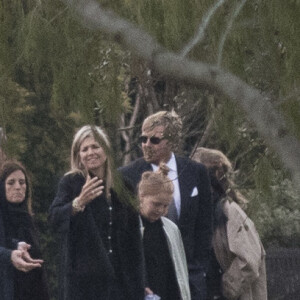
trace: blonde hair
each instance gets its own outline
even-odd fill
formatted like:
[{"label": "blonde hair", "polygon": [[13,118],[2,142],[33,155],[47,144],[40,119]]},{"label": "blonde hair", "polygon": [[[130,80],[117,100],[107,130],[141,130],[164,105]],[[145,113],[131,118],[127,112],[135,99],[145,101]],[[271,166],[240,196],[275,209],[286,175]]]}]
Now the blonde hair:
[{"label": "blonde hair", "polygon": [[140,197],[142,197],[148,195],[156,195],[162,193],[173,194],[174,190],[174,186],[172,182],[167,175],[168,175],[169,168],[163,163],[161,163],[158,170],[154,172],[152,171],[147,171],[142,174],[142,177],[140,182],[138,186],[138,193]]},{"label": "blonde hair", "polygon": [[111,148],[109,140],[106,134],[103,129],[98,126],[90,125],[85,125],[78,130],[75,134],[73,140],[71,151],[71,170],[66,174],[75,173],[80,173],[86,177],[87,173],[84,167],[81,162],[80,156],[79,154],[81,145],[85,139],[89,137],[93,137],[100,145],[103,149],[107,157],[105,168],[105,181],[107,197],[109,197],[110,190],[113,186],[113,175],[112,177],[113,160],[111,154]]},{"label": "blonde hair", "polygon": [[193,156],[194,160],[203,164],[207,167],[209,171],[223,170],[223,178],[218,180],[222,186],[225,192],[231,199],[237,203],[244,209],[246,209],[248,201],[246,199],[240,192],[235,189],[235,184],[233,180],[234,176],[232,165],[228,158],[220,151],[215,149],[211,149],[202,147],[198,147],[195,152]]},{"label": "blonde hair", "polygon": [[172,149],[172,150],[176,150],[179,144],[181,136],[182,127],[182,123],[181,119],[176,112],[172,110],[171,112],[165,111],[160,111],[156,113],[149,116],[144,120],[142,128],[146,131],[153,130],[155,127],[160,126],[164,126],[164,135],[163,133],[164,138],[168,140],[171,145]]}]

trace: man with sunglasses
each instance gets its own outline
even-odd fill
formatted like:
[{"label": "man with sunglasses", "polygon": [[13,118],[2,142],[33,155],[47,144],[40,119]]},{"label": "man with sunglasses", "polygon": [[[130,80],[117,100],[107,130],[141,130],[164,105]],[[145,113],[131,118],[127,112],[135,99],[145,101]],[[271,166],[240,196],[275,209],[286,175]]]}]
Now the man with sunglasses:
[{"label": "man with sunglasses", "polygon": [[174,154],[179,144],[181,133],[182,124],[178,115],[174,112],[160,111],[146,118],[143,123],[142,129],[142,133],[139,139],[142,147],[143,157],[120,169],[124,177],[136,188],[140,180],[143,172],[150,170],[156,171],[161,162],[166,163],[170,170],[168,176],[173,181],[174,187],[173,203],[171,203],[167,217],[177,224],[181,232],[188,264],[190,285],[192,300],[205,300],[206,294],[206,289],[205,274],[207,270],[209,261],[209,251],[211,247],[212,227],[212,207],[209,178],[206,168],[201,164],[195,162],[188,158],[181,157]]}]

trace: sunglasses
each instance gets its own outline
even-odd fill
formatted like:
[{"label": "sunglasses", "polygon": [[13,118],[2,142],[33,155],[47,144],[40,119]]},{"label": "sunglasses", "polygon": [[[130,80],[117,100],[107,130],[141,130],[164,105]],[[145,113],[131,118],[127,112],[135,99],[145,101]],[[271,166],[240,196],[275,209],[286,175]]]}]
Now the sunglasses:
[{"label": "sunglasses", "polygon": [[157,145],[164,139],[162,138],[157,137],[153,136],[151,137],[144,136],[140,136],[139,138],[139,142],[144,144],[147,143],[148,139],[149,139],[152,144]]}]

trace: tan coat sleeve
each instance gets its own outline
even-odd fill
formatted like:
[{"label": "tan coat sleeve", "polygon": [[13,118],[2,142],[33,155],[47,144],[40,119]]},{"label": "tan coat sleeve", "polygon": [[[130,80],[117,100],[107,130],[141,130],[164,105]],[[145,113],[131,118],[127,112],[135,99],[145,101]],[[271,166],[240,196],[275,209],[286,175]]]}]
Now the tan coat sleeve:
[{"label": "tan coat sleeve", "polygon": [[246,292],[250,287],[252,282],[258,278],[264,254],[265,254],[258,234],[253,223],[236,203],[227,204],[227,210],[228,214],[227,233],[229,251],[235,256],[229,267],[222,276],[223,293],[225,297],[231,300],[238,299],[238,297]]}]

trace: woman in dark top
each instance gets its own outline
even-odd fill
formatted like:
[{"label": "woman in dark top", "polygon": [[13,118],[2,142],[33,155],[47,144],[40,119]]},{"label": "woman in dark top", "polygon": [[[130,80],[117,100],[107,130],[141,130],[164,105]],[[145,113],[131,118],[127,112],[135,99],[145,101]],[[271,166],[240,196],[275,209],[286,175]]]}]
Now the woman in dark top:
[{"label": "woman in dark top", "polygon": [[0,272],[0,298],[3,300],[45,300],[49,299],[48,292],[43,269],[40,265],[44,262],[40,259],[41,255],[37,239],[37,232],[33,223],[31,206],[30,187],[28,177],[25,169],[20,163],[13,161],[8,161],[2,165],[0,176],[0,261],[1,265]]},{"label": "woman in dark top", "polygon": [[143,299],[144,295],[143,265],[141,237],[139,229],[138,211],[129,202],[128,192],[115,174],[110,153],[110,144],[107,137],[101,128],[87,125],[80,128],[74,136],[71,153],[71,170],[64,176],[60,182],[56,196],[50,209],[50,220],[57,231],[61,233],[62,238],[60,292],[59,299],[69,300],[73,299],[84,300],[102,300]]}]

